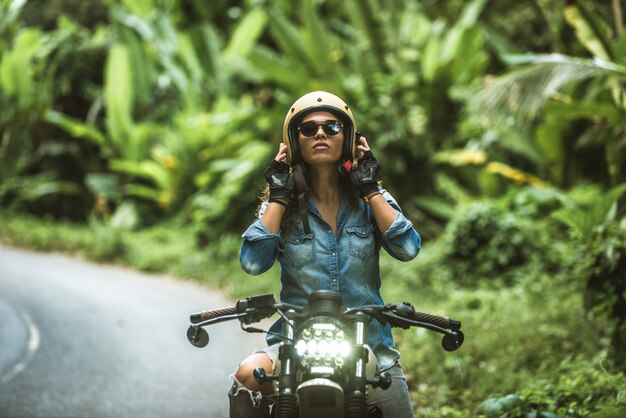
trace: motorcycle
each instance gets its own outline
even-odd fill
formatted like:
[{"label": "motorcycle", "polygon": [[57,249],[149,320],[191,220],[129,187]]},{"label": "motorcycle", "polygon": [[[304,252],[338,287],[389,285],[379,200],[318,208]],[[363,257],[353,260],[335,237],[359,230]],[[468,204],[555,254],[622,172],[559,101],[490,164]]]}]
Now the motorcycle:
[{"label": "motorcycle", "polygon": [[283,320],[279,356],[281,370],[274,375],[261,368],[254,370],[254,379],[259,384],[274,382],[276,401],[272,412],[276,418],[361,418],[367,416],[367,391],[388,389],[391,384],[391,377],[386,371],[373,376],[369,371],[368,360],[373,357],[366,343],[366,326],[371,319],[400,328],[420,327],[443,334],[442,347],[447,351],[453,351],[459,348],[464,340],[464,334],[460,330],[462,322],[445,317],[418,312],[410,303],[379,305],[370,305],[348,308],[343,308],[341,295],[332,291],[323,290],[311,293],[306,306],[300,306],[279,302],[270,294],[250,297],[237,301],[236,306],[191,314],[187,336],[190,343],[197,347],[205,347],[209,342],[209,334],[203,327],[226,321],[238,319],[242,329],[247,332],[270,332],[249,326],[277,313]]}]

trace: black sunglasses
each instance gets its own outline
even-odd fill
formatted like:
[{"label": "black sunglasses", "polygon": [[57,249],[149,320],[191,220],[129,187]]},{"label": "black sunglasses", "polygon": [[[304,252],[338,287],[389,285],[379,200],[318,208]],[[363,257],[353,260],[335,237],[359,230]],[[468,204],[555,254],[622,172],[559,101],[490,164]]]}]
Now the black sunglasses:
[{"label": "black sunglasses", "polygon": [[341,130],[343,126],[342,123],[337,120],[326,120],[325,122],[319,123],[312,121],[304,122],[298,126],[298,130],[303,136],[308,137],[313,137],[317,132],[320,126],[322,126],[323,130],[327,136],[334,136],[338,134]]}]

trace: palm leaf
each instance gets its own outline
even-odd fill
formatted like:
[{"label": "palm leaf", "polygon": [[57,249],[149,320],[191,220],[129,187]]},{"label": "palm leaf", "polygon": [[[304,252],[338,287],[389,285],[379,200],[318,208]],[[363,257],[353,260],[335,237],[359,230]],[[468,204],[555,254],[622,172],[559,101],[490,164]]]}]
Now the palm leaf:
[{"label": "palm leaf", "polygon": [[537,55],[507,56],[508,62],[518,64],[529,64],[521,68],[514,70],[496,79],[480,91],[469,105],[480,115],[487,118],[513,113],[522,123],[531,121],[541,110],[544,104],[564,87],[587,79],[612,76],[621,79],[626,79],[626,66],[599,59],[584,59],[558,54]]}]

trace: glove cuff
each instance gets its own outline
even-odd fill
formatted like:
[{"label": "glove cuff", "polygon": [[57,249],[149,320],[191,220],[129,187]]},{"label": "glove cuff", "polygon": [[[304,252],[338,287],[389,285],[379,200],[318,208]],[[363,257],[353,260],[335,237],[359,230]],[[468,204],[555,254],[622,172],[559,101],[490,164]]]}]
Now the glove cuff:
[{"label": "glove cuff", "polygon": [[365,203],[370,204],[371,199],[374,197],[378,195],[381,195],[381,192],[377,190],[378,191],[376,191],[365,196],[363,196],[363,201],[364,199]]},{"label": "glove cuff", "polygon": [[286,199],[278,198],[274,197],[270,197],[268,200],[269,203],[277,203],[285,207],[285,209],[288,205],[289,201]]},{"label": "glove cuff", "polygon": [[378,182],[371,182],[373,183],[368,183],[360,185],[358,189],[358,191],[361,196],[361,197],[365,198],[374,193],[379,192]]}]

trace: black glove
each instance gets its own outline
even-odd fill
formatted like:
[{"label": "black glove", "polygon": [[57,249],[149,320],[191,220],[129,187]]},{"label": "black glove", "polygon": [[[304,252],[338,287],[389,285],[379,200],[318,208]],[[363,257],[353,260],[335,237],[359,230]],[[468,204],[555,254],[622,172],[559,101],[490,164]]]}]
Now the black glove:
[{"label": "black glove", "polygon": [[269,202],[276,202],[281,204],[286,207],[292,199],[293,196],[294,186],[293,180],[289,172],[289,165],[283,162],[272,160],[271,164],[265,171],[265,178],[269,186],[270,195],[269,198]]},{"label": "black glove", "polygon": [[351,181],[354,187],[358,192],[363,199],[376,192],[379,192],[378,182],[378,178],[377,174],[380,167],[378,160],[373,155],[372,151],[368,150],[364,154],[358,161],[356,166],[349,172]]}]

